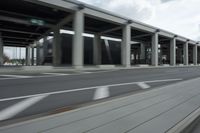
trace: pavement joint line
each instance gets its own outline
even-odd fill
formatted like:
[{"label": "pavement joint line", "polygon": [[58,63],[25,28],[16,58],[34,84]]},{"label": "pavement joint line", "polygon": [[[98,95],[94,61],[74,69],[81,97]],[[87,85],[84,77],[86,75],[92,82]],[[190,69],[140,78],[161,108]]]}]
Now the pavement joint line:
[{"label": "pavement joint line", "polygon": [[109,97],[110,93],[109,95],[110,91],[109,93],[109,87],[105,86],[101,87],[100,87],[96,89],[94,95],[93,100],[97,100]]},{"label": "pavement joint line", "polygon": [[148,83],[163,82],[178,81],[184,80],[182,79],[165,79],[163,80],[158,80],[148,81],[132,82],[125,83],[113,84],[107,85],[97,86],[82,88],[68,90],[58,91],[44,93],[38,94],[29,95],[25,96],[14,97],[10,98],[6,98],[0,99],[0,102],[15,100],[21,99],[34,97],[46,95],[53,95],[66,93],[73,92],[81,91],[90,90],[106,86],[109,87],[122,86],[126,85],[130,85],[137,84],[141,82]]},{"label": "pavement joint line", "polygon": [[151,86],[147,84],[144,82],[140,82],[136,84],[143,89],[147,89],[151,87]]},{"label": "pavement joint line", "polygon": [[22,101],[19,102],[15,104],[0,111],[0,121],[1,121],[11,118],[15,116],[26,109],[40,101],[48,96],[49,95],[43,95],[41,96],[31,97]]}]

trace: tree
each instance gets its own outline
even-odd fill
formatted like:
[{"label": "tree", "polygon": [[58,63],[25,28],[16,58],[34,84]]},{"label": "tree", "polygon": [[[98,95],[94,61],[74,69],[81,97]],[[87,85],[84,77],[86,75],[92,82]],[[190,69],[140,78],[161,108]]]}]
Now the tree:
[{"label": "tree", "polygon": [[10,58],[5,54],[3,54],[3,59],[4,63],[11,61],[10,60]]}]

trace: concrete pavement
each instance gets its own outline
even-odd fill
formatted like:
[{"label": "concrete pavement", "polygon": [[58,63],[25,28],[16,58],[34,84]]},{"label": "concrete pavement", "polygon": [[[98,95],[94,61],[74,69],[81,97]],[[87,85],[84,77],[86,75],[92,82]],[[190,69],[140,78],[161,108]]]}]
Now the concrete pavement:
[{"label": "concrete pavement", "polygon": [[[200,76],[200,67],[184,67],[182,68],[167,68],[137,69],[109,71],[87,71],[71,72],[41,73],[28,73],[0,74],[0,87],[1,91],[0,96],[0,116],[5,112],[10,111],[12,112],[13,108],[17,105],[24,105],[32,103],[31,106],[24,106],[18,109],[18,111],[13,111],[12,115],[3,120],[1,124],[9,122],[18,118],[22,118],[38,114],[48,113],[56,110],[61,108],[65,110],[69,110],[83,104],[90,103],[96,100],[108,98],[142,92],[150,90],[160,86],[167,85],[172,83],[190,79],[195,78]],[[40,100],[40,96],[44,96]],[[36,99],[31,99],[34,97]]]},{"label": "concrete pavement", "polygon": [[74,133],[108,133],[106,132],[113,133],[179,133],[187,128],[188,122],[197,112],[200,113],[200,93],[199,84],[200,78],[193,79],[165,86],[154,89],[137,94],[133,94],[128,96],[106,101],[102,103],[97,104],[70,111],[57,114],[28,121],[7,126],[0,127],[0,132],[5,133],[22,132],[37,133],[35,132],[46,133],[61,133],[65,132]]}]

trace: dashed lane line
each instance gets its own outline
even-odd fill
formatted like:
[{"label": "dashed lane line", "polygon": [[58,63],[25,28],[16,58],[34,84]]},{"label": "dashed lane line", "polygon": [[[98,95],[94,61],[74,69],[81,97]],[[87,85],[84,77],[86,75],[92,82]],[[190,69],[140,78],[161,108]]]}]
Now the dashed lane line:
[{"label": "dashed lane line", "polygon": [[0,121],[6,120],[15,116],[26,109],[35,104],[43,99],[49,95],[42,95],[40,96],[32,97],[24,100],[13,105],[7,108],[2,110],[1,112],[0,110]]},{"label": "dashed lane line", "polygon": [[144,82],[140,82],[136,84],[143,89],[147,89],[150,88],[150,85],[149,85]]},{"label": "dashed lane line", "polygon": [[53,95],[66,93],[73,92],[81,91],[90,90],[103,87],[103,86],[112,87],[119,86],[130,85],[137,84],[141,82],[148,83],[164,82],[180,81],[184,79],[165,79],[163,80],[156,80],[148,81],[132,82],[125,83],[113,84],[108,85],[96,86],[84,88],[73,89],[69,90],[57,91],[44,93],[38,94],[29,95],[16,97],[6,98],[0,99],[0,102],[15,100],[21,99],[34,97],[48,95]]},{"label": "dashed lane line", "polygon": [[43,74],[50,75],[63,76],[69,75],[71,74],[61,73],[41,73]]},{"label": "dashed lane line", "polygon": [[109,97],[109,92],[110,94],[109,90],[109,87],[105,86],[104,86],[97,88],[95,91],[94,95],[93,100],[97,100]]}]

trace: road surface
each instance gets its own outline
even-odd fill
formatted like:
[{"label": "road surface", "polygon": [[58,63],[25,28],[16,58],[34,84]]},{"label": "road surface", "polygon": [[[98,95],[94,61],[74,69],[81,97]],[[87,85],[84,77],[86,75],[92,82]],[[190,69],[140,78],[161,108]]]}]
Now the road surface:
[{"label": "road surface", "polygon": [[65,72],[43,73],[18,73],[0,74],[0,125],[4,125],[2,124],[33,117],[39,117],[46,114],[69,110],[75,108],[96,102],[100,100],[109,100],[109,98],[113,98],[125,95],[136,93],[140,93],[151,89],[155,89],[160,86],[166,85],[198,77],[200,76],[200,67],[183,67],[179,68],[151,68],[123,70],[109,70],[87,71]]}]

